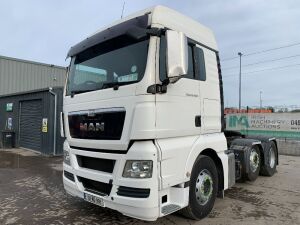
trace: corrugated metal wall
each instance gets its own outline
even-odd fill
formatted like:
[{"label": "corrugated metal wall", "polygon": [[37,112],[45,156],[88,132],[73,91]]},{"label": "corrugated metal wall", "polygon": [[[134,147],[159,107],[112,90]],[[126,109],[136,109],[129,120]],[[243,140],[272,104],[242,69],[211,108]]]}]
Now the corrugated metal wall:
[{"label": "corrugated metal wall", "polygon": [[[6,122],[8,118],[12,118],[12,129],[15,133],[16,137],[16,147],[20,147],[20,117],[22,113],[20,110],[20,105],[22,108],[22,103],[29,101],[36,100],[40,100],[42,104],[42,118],[48,118],[48,129],[47,133],[42,133],[42,140],[41,147],[42,145],[41,153],[45,155],[52,155],[54,146],[53,147],[54,131],[54,98],[47,89],[34,92],[15,95],[0,97],[0,149],[2,146],[2,131],[6,129]],[[54,88],[53,91],[58,94],[57,111],[57,116],[56,120],[57,124],[56,139],[56,154],[60,156],[63,152],[63,146],[64,138],[60,138],[60,114],[62,111],[63,103],[62,105],[63,97],[63,88]],[[13,103],[13,109],[10,113],[6,111],[6,107],[7,103]],[[39,125],[42,130],[42,122],[40,118]]]},{"label": "corrugated metal wall", "polygon": [[46,64],[28,61],[0,56],[0,95],[8,95],[14,93],[25,92],[50,87],[60,87],[64,86],[66,73],[66,68],[57,66],[54,66]]}]

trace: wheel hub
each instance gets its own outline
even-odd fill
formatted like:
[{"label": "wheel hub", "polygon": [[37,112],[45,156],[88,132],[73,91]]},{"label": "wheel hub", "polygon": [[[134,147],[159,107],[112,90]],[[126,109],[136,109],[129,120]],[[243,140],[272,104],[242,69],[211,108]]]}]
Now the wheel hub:
[{"label": "wheel hub", "polygon": [[196,181],[196,186],[195,190],[196,198],[197,202],[201,205],[205,205],[208,202],[212,195],[213,191],[213,181],[210,172],[205,169],[200,172],[198,177]]},{"label": "wheel hub", "polygon": [[275,153],[273,148],[271,147],[269,150],[269,164],[270,168],[274,168],[275,164]]},{"label": "wheel hub", "polygon": [[259,165],[259,156],[257,152],[256,153],[255,149],[252,149],[250,155],[250,168],[252,172],[255,172],[257,169]]}]

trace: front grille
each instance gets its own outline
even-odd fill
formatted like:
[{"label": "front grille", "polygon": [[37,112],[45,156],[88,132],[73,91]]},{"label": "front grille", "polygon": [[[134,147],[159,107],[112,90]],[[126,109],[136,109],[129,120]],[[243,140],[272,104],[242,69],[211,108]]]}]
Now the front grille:
[{"label": "front grille", "polygon": [[97,181],[96,181],[81,177],[78,177],[78,179],[82,184],[85,189],[85,190],[98,195],[105,196],[110,194],[112,188],[112,184],[110,182],[110,184]]},{"label": "front grille", "polygon": [[104,172],[111,173],[112,173],[114,168],[115,162],[115,160],[107,159],[95,158],[83,156],[77,155],[77,157],[78,165],[83,168],[91,169]]},{"label": "front grille", "polygon": [[122,186],[121,185],[118,189],[117,194],[121,196],[137,198],[148,198],[150,194],[150,189],[134,188]]},{"label": "front grille", "polygon": [[73,174],[67,171],[64,171],[64,176],[68,179],[74,182],[75,182],[75,179]]},{"label": "front grille", "polygon": [[92,111],[78,111],[69,113],[68,118],[70,134],[72,138],[83,139],[108,140],[120,140],[122,135],[123,127],[125,119],[125,115],[126,113],[124,108],[111,108],[109,109],[100,109]]},{"label": "front grille", "polygon": [[73,149],[84,151],[97,152],[103,153],[118,154],[127,154],[128,150],[119,150],[103,149],[87,148],[80,147],[76,146],[69,146]]}]

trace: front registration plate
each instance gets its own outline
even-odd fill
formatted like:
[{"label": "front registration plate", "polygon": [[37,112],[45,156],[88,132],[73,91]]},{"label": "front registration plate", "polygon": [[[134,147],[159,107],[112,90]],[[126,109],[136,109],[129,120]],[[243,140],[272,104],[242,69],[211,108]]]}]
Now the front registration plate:
[{"label": "front registration plate", "polygon": [[102,207],[105,207],[103,198],[93,195],[86,193],[84,193],[84,200],[91,203],[95,204]]}]

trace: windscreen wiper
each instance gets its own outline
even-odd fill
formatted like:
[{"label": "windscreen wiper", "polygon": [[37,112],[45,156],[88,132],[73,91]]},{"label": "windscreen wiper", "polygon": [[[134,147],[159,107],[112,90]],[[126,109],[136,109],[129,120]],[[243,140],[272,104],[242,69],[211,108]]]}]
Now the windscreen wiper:
[{"label": "windscreen wiper", "polygon": [[81,90],[75,90],[71,91],[71,98],[73,98],[75,94],[78,94],[88,92],[95,91],[95,89],[85,89]]},{"label": "windscreen wiper", "polygon": [[113,90],[118,90],[119,88],[119,86],[129,84],[137,82],[135,81],[129,81],[125,82],[114,82],[104,83],[102,87],[102,89],[109,88],[113,87]]},{"label": "windscreen wiper", "polygon": [[119,82],[111,82],[107,83],[103,83],[102,88],[103,89],[109,88],[113,87],[113,90],[118,90],[119,86]]},{"label": "windscreen wiper", "polygon": [[[137,82],[135,81],[129,81],[125,82],[113,82],[103,83],[101,90],[102,89],[109,88],[113,88],[113,90],[118,90],[119,88],[119,86],[129,84]],[[82,93],[94,91],[98,90],[100,89],[78,89],[80,90],[75,90],[71,91],[71,98],[75,97],[74,96],[74,95]]]}]

